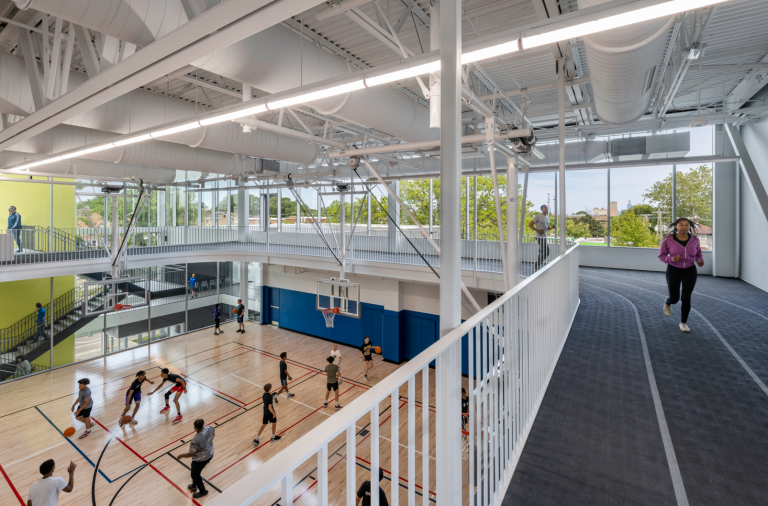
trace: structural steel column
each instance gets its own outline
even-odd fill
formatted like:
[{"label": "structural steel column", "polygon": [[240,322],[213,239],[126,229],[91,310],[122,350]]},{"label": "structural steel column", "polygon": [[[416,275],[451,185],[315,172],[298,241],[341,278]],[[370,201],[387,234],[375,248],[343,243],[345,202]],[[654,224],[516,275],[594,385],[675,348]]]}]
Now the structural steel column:
[{"label": "structural steel column", "polygon": [[249,221],[249,191],[244,188],[245,182],[241,180],[238,183],[237,197],[238,201],[237,216],[238,218],[239,242],[246,242],[246,233],[248,229]]},{"label": "structural steel column", "polygon": [[[461,4],[459,0],[442,0],[439,19],[440,29],[441,91],[441,197],[440,330],[440,335],[444,336],[461,324],[461,252],[460,245],[461,165],[461,107]],[[436,395],[437,404],[436,427],[437,466],[436,473],[437,488],[436,492],[443,505],[461,505],[461,474],[460,439],[454,435],[460,431],[460,397],[461,347],[453,346],[442,354],[437,360],[436,381],[437,388]]]},{"label": "structural steel column", "polygon": [[428,206],[429,212],[429,221],[428,223],[429,227],[428,231],[431,238],[433,231],[433,179],[429,179],[429,202]]},{"label": "structural steel column", "polygon": [[[565,59],[558,59],[558,96],[559,134],[559,171],[560,201],[556,203],[559,207],[560,217],[559,255],[564,255],[566,251],[566,197],[565,152],[565,134],[564,89]],[[610,213],[610,204],[609,206],[609,215]]]},{"label": "structural steel column", "polygon": [[517,159],[513,157],[507,157],[507,246],[506,250],[510,289],[518,284],[520,268],[519,261],[519,247],[517,239],[518,223],[518,166]]},{"label": "structural steel column", "polygon": [[611,201],[610,192],[610,167],[607,170],[607,219],[606,226],[607,246],[610,247],[611,245],[611,231],[610,227],[611,223],[610,208],[610,199]]},{"label": "structural steel column", "polygon": [[[388,220],[388,253],[396,253],[399,236],[399,232],[396,225],[400,225],[401,221],[400,216],[400,207],[395,199],[392,195],[388,195],[387,199],[387,211],[392,220]],[[400,181],[395,181],[389,184],[389,185],[393,192],[399,197],[400,193]]]}]

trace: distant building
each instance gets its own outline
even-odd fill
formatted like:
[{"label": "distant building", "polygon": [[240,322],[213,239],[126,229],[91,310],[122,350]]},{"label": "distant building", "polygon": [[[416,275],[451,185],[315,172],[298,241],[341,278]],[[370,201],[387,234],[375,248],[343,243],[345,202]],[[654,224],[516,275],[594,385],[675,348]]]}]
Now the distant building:
[{"label": "distant building", "polygon": [[632,207],[631,200],[628,200],[628,202],[627,209],[631,209]]},{"label": "distant building", "polygon": [[699,223],[698,219],[694,218],[693,221],[697,223],[696,237],[699,239],[701,248],[703,250],[711,250],[713,245],[713,231],[712,227]]},{"label": "distant building", "polygon": [[[602,223],[607,227],[608,216],[609,210],[604,208],[593,208],[592,212],[592,216],[598,221]],[[614,202],[610,202],[610,216],[614,217],[618,216],[617,202],[613,201]]]}]

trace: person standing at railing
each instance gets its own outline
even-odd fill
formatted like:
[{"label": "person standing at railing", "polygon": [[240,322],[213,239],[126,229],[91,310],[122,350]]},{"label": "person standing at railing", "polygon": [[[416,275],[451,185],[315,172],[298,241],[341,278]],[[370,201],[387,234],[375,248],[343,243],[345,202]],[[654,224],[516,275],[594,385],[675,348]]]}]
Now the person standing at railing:
[{"label": "person standing at railing", "polygon": [[546,205],[542,205],[540,214],[535,215],[528,225],[535,233],[535,236],[538,243],[539,251],[538,258],[534,266],[534,272],[540,269],[549,254],[549,247],[547,241],[547,232],[555,228],[553,224],[551,227],[549,223],[548,208]]},{"label": "person standing at railing", "polygon": [[31,372],[31,367],[29,361],[22,355],[16,356],[16,364],[15,377],[19,377],[29,375]]},{"label": "person standing at railing", "polygon": [[45,330],[46,318],[46,310],[39,301],[36,305],[37,310],[36,321],[37,329],[34,342],[41,342],[49,339],[49,337]]},{"label": "person standing at railing", "polygon": [[[356,504],[359,506],[371,506],[371,481],[364,481],[361,485],[357,492],[357,500]],[[384,490],[379,485],[379,506],[388,506],[389,504]],[[384,479],[384,471],[379,467],[379,483]]]},{"label": "person standing at railing", "polygon": [[[698,225],[686,218],[679,218],[669,226],[669,233],[661,243],[658,259],[667,264],[666,275],[669,297],[665,301],[662,312],[667,316],[671,316],[671,306],[682,300],[681,315],[679,327],[682,332],[691,332],[687,324],[687,319],[691,309],[691,296],[697,280],[697,272],[696,265],[702,267],[704,262],[699,240],[694,234]],[[680,289],[682,283],[682,296]]]},{"label": "person standing at railing", "polygon": [[197,279],[195,274],[194,272],[189,280],[189,286],[191,293],[191,298],[192,298],[196,297],[196,293],[195,290],[197,286]]},{"label": "person standing at railing", "polygon": [[13,235],[14,239],[17,244],[18,248],[16,251],[18,253],[23,253],[23,250],[21,238],[21,231],[22,227],[20,214],[16,210],[16,206],[10,206],[8,210],[9,212],[7,232]]}]

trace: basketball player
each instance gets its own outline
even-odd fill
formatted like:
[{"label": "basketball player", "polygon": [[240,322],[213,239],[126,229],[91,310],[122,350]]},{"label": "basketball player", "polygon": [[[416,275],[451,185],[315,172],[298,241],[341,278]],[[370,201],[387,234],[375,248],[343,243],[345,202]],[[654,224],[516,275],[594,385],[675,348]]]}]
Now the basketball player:
[{"label": "basketball player", "polygon": [[461,402],[462,414],[462,427],[465,431],[469,420],[468,418],[469,410],[469,398],[465,388],[462,388],[462,395],[461,393],[462,398]]},{"label": "basketball player", "polygon": [[223,332],[220,328],[220,321],[221,315],[220,304],[217,303],[212,311],[212,312],[214,316],[215,327],[214,331],[214,335],[218,335]]},{"label": "basketball player", "polygon": [[165,382],[171,382],[173,385],[171,389],[164,394],[165,402],[165,406],[159,413],[164,413],[170,411],[169,399],[171,392],[175,392],[174,403],[177,410],[177,416],[172,423],[177,423],[182,420],[182,416],[178,399],[179,399],[182,394],[187,392],[186,381],[181,376],[170,373],[168,368],[163,368],[161,371],[162,383],[153,391],[148,393],[150,396],[163,386]]},{"label": "basketball player", "polygon": [[155,383],[147,379],[144,371],[139,371],[136,375],[136,379],[134,379],[126,394],[126,404],[119,420],[119,424],[122,428],[122,420],[123,418],[129,410],[133,401],[135,401],[135,406],[130,423],[131,425],[135,425],[138,423],[135,418],[141,403],[141,387],[144,381],[148,381],[151,385]]},{"label": "basketball player", "polygon": [[245,333],[244,326],[244,314],[245,308],[243,304],[241,299],[238,299],[237,314],[237,321],[239,325],[239,329],[235,332]]},{"label": "basketball player", "polygon": [[[71,412],[75,412],[76,418],[80,422],[85,424],[85,431],[78,439],[83,439],[91,434],[91,422],[90,415],[93,404],[91,392],[88,386],[90,382],[86,377],[78,381],[79,390],[77,399],[71,408]],[[75,407],[78,406],[76,413],[75,411]]]},{"label": "basketball player", "polygon": [[367,374],[370,369],[373,369],[374,365],[372,357],[373,349],[374,347],[370,341],[369,337],[365,335],[364,342],[359,349],[363,358],[364,362],[364,377],[367,382],[368,378]]},{"label": "basketball player", "polygon": [[263,415],[263,424],[260,428],[255,439],[253,440],[253,444],[258,445],[260,435],[266,426],[271,423],[272,425],[272,432],[271,441],[277,441],[281,439],[281,436],[276,435],[276,421],[277,423],[276,413],[272,402],[273,398],[270,392],[272,387],[271,383],[267,383],[264,387],[264,393],[262,397],[264,410]]},{"label": "basketball player", "polygon": [[[341,366],[342,358],[341,353],[338,349],[336,344],[333,344],[330,356],[334,357],[334,363],[338,366],[340,372]],[[343,382],[341,377],[341,373],[339,372],[339,380],[338,382],[340,386]]]},{"label": "basketball player", "polygon": [[290,393],[288,387],[288,380],[292,381],[292,378],[288,372],[287,367],[286,358],[287,360],[287,353],[283,351],[280,355],[279,370],[281,385],[280,389],[274,394],[274,402],[277,403],[279,395],[284,389],[288,398],[294,397],[294,394]]},{"label": "basketball player", "polygon": [[339,410],[341,407],[339,403],[339,392],[338,390],[341,373],[338,367],[334,362],[334,357],[330,355],[327,359],[328,364],[325,368],[325,372],[327,375],[327,390],[325,396],[325,401],[323,407],[326,408],[328,404],[328,397],[332,389],[335,394],[335,409]]}]

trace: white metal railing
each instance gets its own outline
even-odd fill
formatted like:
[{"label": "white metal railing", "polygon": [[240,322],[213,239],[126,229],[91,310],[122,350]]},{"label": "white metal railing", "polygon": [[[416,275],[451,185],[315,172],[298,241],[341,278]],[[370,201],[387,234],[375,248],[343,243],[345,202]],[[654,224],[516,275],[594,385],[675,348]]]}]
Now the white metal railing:
[{"label": "white metal railing", "polygon": [[[322,224],[322,228],[333,251],[329,250],[313,226],[303,224],[299,227],[283,225],[279,230],[275,225],[266,230],[256,226],[202,226],[136,227],[126,241],[127,254],[131,256],[218,250],[225,251],[257,251],[331,258],[335,255],[340,257],[338,234],[334,237],[331,232],[338,233],[339,225]],[[46,229],[37,227],[23,232],[21,238],[25,250],[7,259],[0,258],[0,266],[109,258],[103,247],[111,245],[112,231],[107,228]],[[348,259],[415,265],[431,265],[439,268],[439,259],[426,239],[422,237],[418,230],[405,228],[401,231],[384,229],[372,229],[369,233],[364,226],[357,226],[346,254]],[[497,235],[492,233],[479,233],[476,238],[471,235],[461,240],[462,269],[501,273],[501,256]],[[540,248],[534,237],[525,237],[521,248],[522,276],[531,273]],[[554,259],[557,252],[557,238],[547,238],[551,253],[544,262]],[[436,230],[431,237],[440,246],[440,233]],[[121,241],[124,227],[118,227]],[[347,227],[347,238],[352,228]],[[569,248],[576,243],[568,241]]]},{"label": "white metal railing", "polygon": [[[578,247],[574,247],[475,315],[332,416],[210,501],[211,506],[243,506],[253,504],[290,504],[306,493],[317,495],[310,503],[355,506],[357,488],[364,479],[377,484],[379,466],[391,480],[388,496],[391,506],[425,504],[488,506],[501,503],[556,364],[578,306]],[[466,420],[461,414],[459,384],[469,392],[469,412]],[[461,458],[462,434],[459,419],[468,433],[467,460]],[[378,494],[371,493],[371,505],[378,506]],[[433,393],[438,405],[430,416]],[[430,363],[438,364],[434,373],[430,370]],[[407,415],[399,410],[407,406]]]}]

